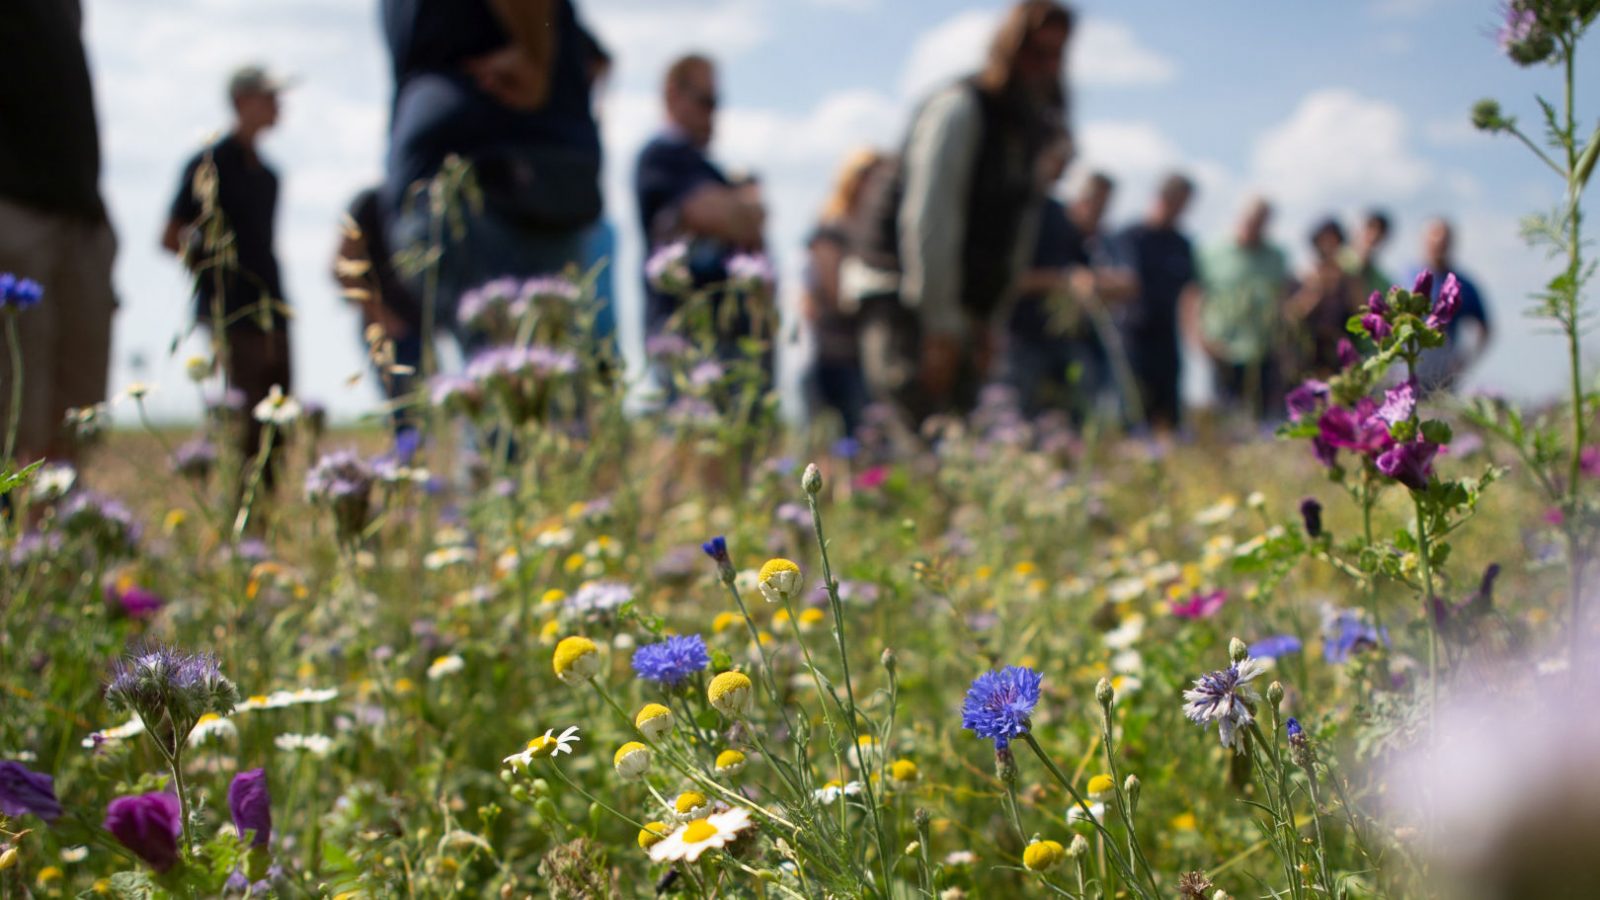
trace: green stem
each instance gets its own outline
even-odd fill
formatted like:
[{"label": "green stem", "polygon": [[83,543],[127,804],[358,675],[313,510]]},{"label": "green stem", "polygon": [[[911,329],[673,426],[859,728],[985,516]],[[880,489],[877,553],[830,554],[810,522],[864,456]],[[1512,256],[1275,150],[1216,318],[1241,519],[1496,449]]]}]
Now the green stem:
[{"label": "green stem", "polygon": [[16,320],[17,311],[13,310],[5,310],[0,316],[4,319],[7,344],[11,367],[11,392],[4,449],[4,453],[0,460],[13,462],[17,436],[19,431],[22,411],[23,362]]},{"label": "green stem", "polygon": [[1114,862],[1119,873],[1127,883],[1130,889],[1142,896],[1148,896],[1127,861],[1117,849],[1115,841],[1101,822],[1094,817],[1085,799],[1048,756],[1030,732],[1025,732],[1021,737],[1043,764],[1054,779],[1065,789],[1076,805],[1096,829]]}]

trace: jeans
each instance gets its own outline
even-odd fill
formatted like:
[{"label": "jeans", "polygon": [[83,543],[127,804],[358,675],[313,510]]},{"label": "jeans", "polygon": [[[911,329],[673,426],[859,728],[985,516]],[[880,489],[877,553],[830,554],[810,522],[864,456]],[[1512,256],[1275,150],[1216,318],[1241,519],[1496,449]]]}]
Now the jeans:
[{"label": "jeans", "polygon": [[822,407],[835,411],[842,420],[844,437],[853,436],[861,420],[868,398],[867,384],[859,363],[838,361],[826,362],[818,361],[810,374],[811,386]]},{"label": "jeans", "polygon": [[[456,335],[465,356],[483,347],[483,337],[462,329],[456,316],[461,294],[493,279],[506,276],[525,278],[559,273],[569,265],[582,265],[585,229],[549,230],[508,219],[486,207],[476,214],[464,209],[465,230],[458,240],[448,225],[441,227],[442,254],[437,264],[437,290],[434,303],[434,324]],[[389,223],[390,242],[397,254],[427,249],[432,241],[432,221],[425,204],[418,203],[396,215]],[[426,304],[427,271],[401,274],[408,290]]]}]

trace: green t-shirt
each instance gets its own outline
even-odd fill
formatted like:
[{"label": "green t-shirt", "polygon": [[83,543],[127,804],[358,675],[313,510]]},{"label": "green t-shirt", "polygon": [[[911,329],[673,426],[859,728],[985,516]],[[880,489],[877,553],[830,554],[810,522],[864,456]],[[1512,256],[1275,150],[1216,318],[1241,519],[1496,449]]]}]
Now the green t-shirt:
[{"label": "green t-shirt", "polygon": [[1200,278],[1205,294],[1201,315],[1201,325],[1206,338],[1220,346],[1227,361],[1237,364],[1255,363],[1265,358],[1274,341],[1275,332],[1282,317],[1282,303],[1288,288],[1289,276],[1287,263],[1281,250],[1269,244],[1246,248],[1231,241],[1208,249],[1200,259]]},{"label": "green t-shirt", "polygon": [[1375,291],[1385,295],[1389,287],[1395,284],[1386,273],[1373,264],[1363,264],[1360,256],[1353,248],[1347,247],[1340,254],[1340,265],[1345,272],[1360,279],[1365,295]]}]

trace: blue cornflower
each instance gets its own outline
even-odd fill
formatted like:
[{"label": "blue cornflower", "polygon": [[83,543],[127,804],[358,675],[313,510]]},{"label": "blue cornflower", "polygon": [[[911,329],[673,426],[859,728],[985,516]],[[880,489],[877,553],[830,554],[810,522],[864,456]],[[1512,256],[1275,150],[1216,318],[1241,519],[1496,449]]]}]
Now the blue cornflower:
[{"label": "blue cornflower", "polygon": [[39,283],[31,279],[19,278],[10,273],[0,273],[0,307],[13,306],[20,310],[36,305],[42,298],[43,290]]},{"label": "blue cornflower", "polygon": [[725,536],[717,535],[701,545],[703,551],[719,565],[732,564],[729,556]]},{"label": "blue cornflower", "polygon": [[1252,705],[1260,701],[1260,697],[1249,683],[1265,671],[1265,666],[1261,661],[1247,657],[1224,669],[1209,673],[1194,681],[1194,687],[1184,692],[1185,716],[1204,728],[1213,722],[1218,723],[1220,740],[1223,746],[1234,748],[1240,755],[1245,751],[1240,729],[1253,723]]},{"label": "blue cornflower", "polygon": [[1267,637],[1249,645],[1248,650],[1249,656],[1255,658],[1275,658],[1301,652],[1303,646],[1301,640],[1297,636],[1286,634],[1280,634]]},{"label": "blue cornflower", "polygon": [[1009,666],[999,671],[983,673],[973,681],[963,704],[963,727],[973,731],[980,737],[993,740],[997,750],[1007,749],[1011,739],[1030,732],[1030,714],[1039,701],[1042,675],[1027,667]]},{"label": "blue cornflower", "polygon": [[703,638],[699,635],[670,636],[664,641],[639,647],[632,656],[632,666],[638,676],[644,679],[671,686],[678,686],[696,673],[705,670],[710,665],[710,657]]},{"label": "blue cornflower", "polygon": [[1377,647],[1388,643],[1387,630],[1377,628],[1367,622],[1360,611],[1348,609],[1336,611],[1325,618],[1323,629],[1323,651],[1325,660],[1331,663],[1342,663],[1347,661],[1354,652]]},{"label": "blue cornflower", "polygon": [[1287,736],[1292,743],[1298,739],[1303,739],[1303,728],[1295,717],[1289,717],[1286,723]]}]

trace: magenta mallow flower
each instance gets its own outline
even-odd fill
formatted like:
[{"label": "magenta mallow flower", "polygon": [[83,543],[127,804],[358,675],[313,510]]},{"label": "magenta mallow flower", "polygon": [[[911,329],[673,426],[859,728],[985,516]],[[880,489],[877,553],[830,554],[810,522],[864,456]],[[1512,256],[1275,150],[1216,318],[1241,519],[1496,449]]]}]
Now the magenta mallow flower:
[{"label": "magenta mallow flower", "polygon": [[1436,331],[1444,331],[1459,312],[1461,287],[1459,281],[1454,273],[1449,273],[1439,291],[1438,297],[1425,321],[1427,327]]},{"label": "magenta mallow flower", "polygon": [[173,867],[179,859],[178,839],[182,831],[180,803],[177,796],[159,791],[140,795],[119,797],[109,804],[103,826],[124,846],[151,866],[157,873],[164,873]]},{"label": "magenta mallow flower", "polygon": [[0,760],[0,813],[13,818],[31,814],[47,822],[52,822],[62,814],[62,809],[54,790],[52,776],[32,771],[18,761]]},{"label": "magenta mallow flower", "polygon": [[1378,405],[1370,398],[1362,398],[1353,409],[1340,406],[1331,406],[1318,418],[1319,440],[1329,447],[1337,449],[1345,449],[1366,455],[1380,452],[1388,447],[1392,442],[1387,425],[1378,415]]},{"label": "magenta mallow flower", "polygon": [[251,847],[265,847],[270,841],[272,825],[268,782],[263,768],[257,768],[237,774],[230,784],[228,792],[228,805],[233,822],[242,841],[248,833]]},{"label": "magenta mallow flower", "polygon": [[117,577],[106,582],[104,592],[107,604],[128,618],[139,620],[146,620],[155,616],[165,604],[164,598],[152,591],[135,583],[127,582]]},{"label": "magenta mallow flower", "polygon": [[1174,601],[1171,605],[1171,613],[1178,618],[1192,620],[1208,618],[1217,613],[1226,602],[1226,593],[1222,588],[1207,592],[1198,592],[1181,601]]},{"label": "magenta mallow flower", "polygon": [[1386,392],[1384,404],[1378,409],[1376,416],[1384,422],[1391,426],[1410,419],[1415,412],[1417,400],[1416,395],[1416,382],[1414,378],[1410,378]]},{"label": "magenta mallow flower", "polygon": [[1600,446],[1590,446],[1583,449],[1580,453],[1580,470],[1583,475],[1590,477],[1600,477]]},{"label": "magenta mallow flower", "polygon": [[1376,457],[1375,464],[1380,472],[1414,490],[1425,489],[1433,471],[1433,458],[1441,448],[1438,444],[1419,437],[1410,441],[1395,444]]},{"label": "magenta mallow flower", "polygon": [[1308,379],[1289,391],[1285,397],[1286,408],[1291,421],[1298,422],[1303,418],[1316,412],[1328,403],[1330,395],[1330,388],[1327,382],[1314,379]]}]

